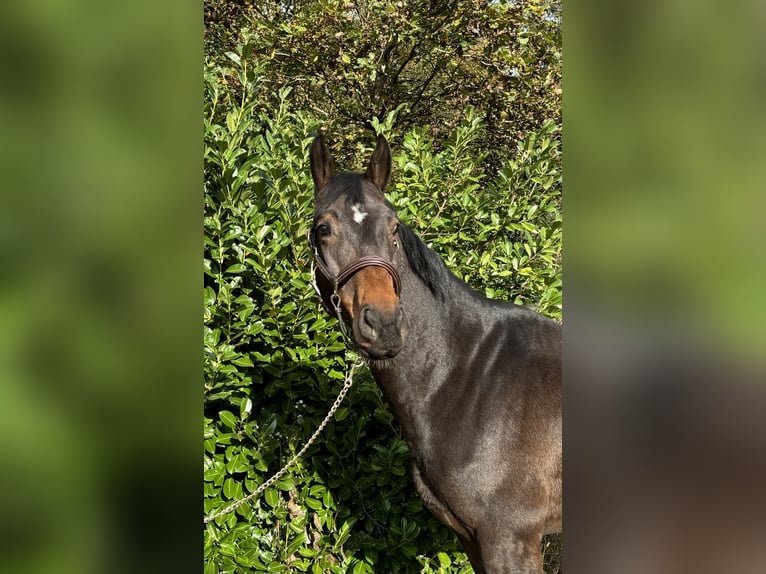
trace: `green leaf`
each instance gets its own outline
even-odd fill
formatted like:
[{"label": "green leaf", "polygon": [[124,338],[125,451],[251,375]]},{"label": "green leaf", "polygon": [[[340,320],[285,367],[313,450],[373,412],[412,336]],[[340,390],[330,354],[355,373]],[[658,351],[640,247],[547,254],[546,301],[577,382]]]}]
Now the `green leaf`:
[{"label": "green leaf", "polygon": [[224,482],[222,491],[225,497],[229,499],[237,499],[242,497],[242,488],[240,484],[231,478],[227,478]]},{"label": "green leaf", "polygon": [[219,413],[219,418],[224,425],[232,429],[236,428],[239,421],[235,415],[229,411],[224,410]]},{"label": "green leaf", "polygon": [[237,125],[236,122],[236,114],[233,112],[231,112],[227,114],[226,119],[227,128],[229,129],[229,132],[234,133],[236,130]]},{"label": "green leaf", "polygon": [[316,497],[322,497],[323,495],[326,491],[326,487],[322,485],[313,485],[309,490],[310,495]]},{"label": "green leaf", "polygon": [[210,287],[204,287],[204,302],[205,306],[211,306],[215,304],[216,299],[216,295],[214,290]]},{"label": "green leaf", "polygon": [[279,496],[277,492],[273,489],[269,488],[264,493],[264,498],[269,506],[273,508],[279,504]]},{"label": "green leaf", "polygon": [[234,264],[228,267],[225,271],[226,274],[239,274],[244,272],[247,270],[247,266],[243,264]]},{"label": "green leaf", "polygon": [[231,361],[236,365],[246,367],[250,367],[254,366],[254,364],[249,356],[243,355]]},{"label": "green leaf", "polygon": [[335,420],[339,422],[344,420],[348,417],[349,413],[349,412],[348,408],[344,407],[339,407],[335,414]]}]

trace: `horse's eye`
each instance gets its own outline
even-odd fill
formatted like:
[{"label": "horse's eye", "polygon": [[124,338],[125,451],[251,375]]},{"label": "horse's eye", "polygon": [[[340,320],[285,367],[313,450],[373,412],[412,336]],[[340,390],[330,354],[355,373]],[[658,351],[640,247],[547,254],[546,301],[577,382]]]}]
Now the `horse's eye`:
[{"label": "horse's eye", "polygon": [[330,225],[326,223],[320,223],[316,228],[316,234],[321,237],[326,237],[331,235],[332,231]]}]

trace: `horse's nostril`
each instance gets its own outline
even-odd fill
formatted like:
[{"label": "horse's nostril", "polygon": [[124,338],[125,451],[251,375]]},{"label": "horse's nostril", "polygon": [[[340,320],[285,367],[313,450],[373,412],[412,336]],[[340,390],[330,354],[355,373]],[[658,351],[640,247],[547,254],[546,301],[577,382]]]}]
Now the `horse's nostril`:
[{"label": "horse's nostril", "polygon": [[376,316],[376,311],[369,305],[364,305],[361,311],[361,321],[360,326],[362,335],[371,342],[377,339]]}]

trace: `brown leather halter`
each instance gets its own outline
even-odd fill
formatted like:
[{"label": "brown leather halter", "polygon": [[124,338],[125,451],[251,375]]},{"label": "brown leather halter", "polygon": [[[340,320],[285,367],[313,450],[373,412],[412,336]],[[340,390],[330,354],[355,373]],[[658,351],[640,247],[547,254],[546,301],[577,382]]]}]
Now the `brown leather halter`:
[{"label": "brown leather halter", "polygon": [[339,289],[358,272],[365,267],[380,267],[387,271],[392,278],[394,290],[397,297],[400,297],[401,289],[401,278],[396,268],[389,261],[382,257],[373,255],[360,257],[342,268],[336,276],[332,274],[319,252],[312,230],[309,230],[307,236],[308,242],[313,251],[315,264],[317,268],[332,285],[333,289],[330,299],[333,309],[328,306],[316,282],[312,280],[311,284],[328,312],[335,313],[340,324],[342,333],[346,339],[351,340],[342,317]]}]

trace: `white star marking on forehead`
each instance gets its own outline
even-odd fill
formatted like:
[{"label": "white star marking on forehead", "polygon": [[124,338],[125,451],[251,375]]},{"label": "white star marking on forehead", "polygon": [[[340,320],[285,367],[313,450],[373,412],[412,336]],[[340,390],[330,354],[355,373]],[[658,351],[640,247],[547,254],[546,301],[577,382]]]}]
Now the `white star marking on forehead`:
[{"label": "white star marking on forehead", "polygon": [[359,204],[354,204],[352,207],[353,214],[353,218],[356,223],[361,225],[364,220],[368,214],[367,212],[362,212]]}]

